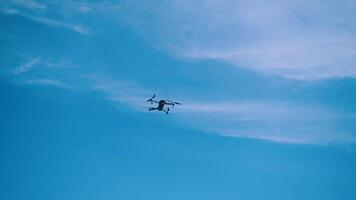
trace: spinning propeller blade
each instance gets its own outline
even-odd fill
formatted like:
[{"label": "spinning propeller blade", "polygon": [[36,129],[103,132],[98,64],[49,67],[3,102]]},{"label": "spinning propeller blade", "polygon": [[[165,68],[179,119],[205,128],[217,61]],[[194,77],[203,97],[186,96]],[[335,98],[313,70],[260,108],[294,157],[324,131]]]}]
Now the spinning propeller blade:
[{"label": "spinning propeller blade", "polygon": [[151,102],[152,105],[152,103],[153,98],[155,98],[155,93],[151,98],[147,100],[147,102]]},{"label": "spinning propeller blade", "polygon": [[167,101],[174,104],[181,105],[183,105],[181,103],[169,100],[165,100]]},{"label": "spinning propeller blade", "polygon": [[174,109],[174,105],[183,105],[181,103],[169,100],[165,100],[168,102],[173,104],[172,106]]}]

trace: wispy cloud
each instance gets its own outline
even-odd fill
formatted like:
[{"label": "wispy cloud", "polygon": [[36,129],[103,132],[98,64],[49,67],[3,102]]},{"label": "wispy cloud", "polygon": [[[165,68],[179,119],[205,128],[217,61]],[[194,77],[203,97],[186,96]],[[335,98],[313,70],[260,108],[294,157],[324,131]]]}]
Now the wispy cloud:
[{"label": "wispy cloud", "polygon": [[147,90],[136,84],[128,81],[120,80],[113,79],[107,76],[92,73],[81,76],[88,82],[89,89],[103,93],[107,98],[109,100],[121,104],[127,105],[136,110],[141,110],[144,105],[145,100],[151,93]]},{"label": "wispy cloud", "polygon": [[249,102],[238,101],[234,102],[218,102],[214,103],[198,102],[185,102],[181,109],[176,111],[183,121],[189,124],[210,132],[216,133],[223,136],[250,138],[266,140],[283,143],[304,144],[321,144],[352,143],[356,142],[356,138],[355,133],[343,127],[349,126],[356,119],[356,115],[337,111],[325,108],[320,108],[312,106],[290,104],[283,102]]},{"label": "wispy cloud", "polygon": [[10,5],[24,7],[24,8],[33,9],[46,10],[47,8],[48,7],[44,4],[37,2],[39,1],[31,0],[13,0],[7,1],[5,0],[6,3]]},{"label": "wispy cloud", "polygon": [[57,11],[65,15],[69,15],[86,14],[96,14],[100,13],[106,15],[119,11],[121,7],[119,3],[111,2],[107,1],[95,2],[87,2],[81,1],[83,2],[75,1],[68,1],[63,4],[57,5],[62,7]]},{"label": "wispy cloud", "polygon": [[91,33],[88,28],[87,28],[82,25],[69,23],[64,21],[61,21],[53,19],[46,17],[39,17],[28,15],[23,15],[35,21],[46,25],[50,27],[59,27],[68,29],[79,33],[85,35],[90,35]]},{"label": "wispy cloud", "polygon": [[63,1],[52,1],[41,2],[33,0],[6,0],[0,7],[0,12],[8,14],[17,15],[28,18],[39,23],[43,24],[52,28],[63,28],[74,31],[81,34],[86,35],[93,35],[93,28],[84,25],[89,20],[95,19],[102,16],[106,16],[111,15],[119,10],[120,8],[119,4],[103,1],[105,2],[85,2],[65,0]]},{"label": "wispy cloud", "polygon": [[[321,145],[343,143],[352,143],[356,142],[356,133],[349,130],[356,130],[356,125],[352,125],[356,118],[354,114],[316,106],[301,105],[280,101],[269,102],[264,100],[256,101],[251,100],[247,101],[235,100],[226,101],[222,100],[214,101],[197,101],[193,100],[187,96],[183,95],[179,100],[184,104],[176,108],[170,117],[176,121],[198,129],[228,137],[239,137],[266,140],[281,143],[306,144],[317,144]],[[65,89],[73,89],[101,93],[109,101],[118,105],[124,105],[135,111],[142,112],[147,110],[143,107],[148,106],[145,100],[152,95],[152,89],[144,87],[141,85],[131,81],[126,81],[121,78],[114,78],[107,74],[80,71],[62,70],[64,74],[58,74],[58,70],[51,72],[52,77],[42,78],[47,74],[30,74],[25,79],[26,84],[55,87]],[[36,62],[43,63],[49,67],[40,69],[42,70],[51,69],[50,67],[70,68],[65,65],[71,66],[69,61],[58,64],[37,60]],[[35,62],[33,58],[22,66],[30,65]],[[29,70],[27,66],[18,69]]]},{"label": "wispy cloud", "polygon": [[1,10],[4,13],[15,15],[15,14],[18,15],[28,18],[39,23],[43,24],[52,28],[63,28],[71,30],[84,35],[90,35],[91,33],[88,28],[84,27],[83,25],[70,23],[65,21],[58,20],[43,16],[36,16],[32,14],[29,14],[21,12],[16,9],[10,8],[6,8]]},{"label": "wispy cloud", "polygon": [[[202,99],[199,101],[193,100],[186,95],[182,95],[179,99],[184,104],[174,109],[170,117],[178,123],[183,123],[189,126],[209,132],[229,137],[238,137],[259,139],[282,143],[305,144],[321,144],[319,145],[342,143],[351,143],[356,142],[356,133],[349,130],[356,130],[356,125],[352,125],[356,118],[355,114],[342,112],[328,108],[296,104],[280,101],[269,102],[264,100],[256,101],[227,100],[209,101]],[[49,61],[53,59],[44,59],[34,58],[21,65],[17,70],[24,74],[21,76],[16,76],[24,79],[25,84],[54,87],[65,89],[73,89],[101,93],[108,101],[118,105],[123,105],[135,111],[141,112],[146,111],[146,101],[152,94],[152,89],[143,86],[137,83],[120,78],[116,78],[104,73],[87,72],[81,69],[73,69],[70,61],[54,62]],[[34,67],[35,63],[43,66],[37,70],[48,72],[49,69],[51,73],[24,73]],[[70,70],[53,70],[57,68],[62,69],[72,69]]]},{"label": "wispy cloud", "polygon": [[22,16],[37,22],[43,24],[52,28],[63,28],[71,30],[84,35],[90,35],[91,33],[89,29],[78,23],[78,24],[70,22],[62,17],[61,19],[52,17],[47,13],[52,13],[56,11],[52,5],[48,6],[47,4],[43,4],[36,1],[30,0],[11,0],[13,1],[8,1],[4,3],[4,4],[0,6],[0,11],[7,14],[16,15]]},{"label": "wispy cloud", "polygon": [[16,75],[19,75],[30,71],[36,68],[41,68],[60,69],[71,69],[78,68],[81,66],[77,64],[75,64],[66,59],[52,60],[48,59],[43,59],[39,57],[34,57],[36,58],[32,58],[28,59],[22,64],[12,70],[12,73]]},{"label": "wispy cloud", "polygon": [[28,71],[35,65],[39,63],[40,59],[39,57],[31,59],[30,60],[15,68],[13,71],[14,74],[20,74]]},{"label": "wispy cloud", "polygon": [[224,61],[240,67],[275,74],[294,79],[319,79],[337,77],[356,77],[356,31],[355,12],[356,4],[354,0],[331,1],[312,0],[308,2],[289,0],[285,1],[249,0],[235,1],[231,0],[213,1],[189,1],[170,0],[163,3],[157,2],[144,3],[137,1],[131,1],[125,4],[127,22],[131,24],[147,38],[156,47],[177,57],[191,59],[211,59]]},{"label": "wispy cloud", "polygon": [[63,82],[59,80],[51,79],[34,79],[32,80],[27,80],[26,82],[27,84],[40,85],[55,87],[65,89],[71,89],[72,87],[72,86]]},{"label": "wispy cloud", "polygon": [[356,137],[351,133],[347,133],[325,132],[317,134],[315,132],[303,133],[303,132],[295,134],[288,134],[288,132],[280,132],[270,133],[259,131],[250,131],[228,130],[222,130],[218,132],[223,136],[230,137],[234,137],[247,138],[254,139],[265,140],[278,143],[299,144],[320,145],[326,145],[350,143],[356,143]]},{"label": "wispy cloud", "polygon": [[[183,105],[176,107],[170,117],[181,123],[195,128],[226,137],[235,137],[265,140],[279,143],[302,144],[315,144],[320,145],[335,144],[352,143],[356,142],[356,133],[344,128],[351,125],[356,119],[356,115],[320,107],[292,104],[284,102],[248,101],[233,101],[203,102],[192,101],[187,98],[182,98]],[[142,107],[147,106],[146,100],[152,95],[150,90],[136,83],[113,79],[108,76],[104,76],[96,74],[89,74],[83,77],[90,83],[88,88],[104,94],[108,100],[118,104],[129,106],[133,110],[141,112],[147,110]]]},{"label": "wispy cloud", "polygon": [[57,88],[83,90],[97,92],[103,94],[109,101],[128,106],[137,110],[141,110],[147,96],[151,95],[151,92],[147,92],[147,90],[139,86],[133,82],[120,79],[115,79],[105,74],[88,71],[81,67],[81,65],[73,63],[71,60],[65,58],[59,59],[36,57],[30,57],[29,59],[25,59],[23,63],[17,67],[9,71],[9,72],[15,76],[13,78],[21,83],[33,85],[59,87]]}]

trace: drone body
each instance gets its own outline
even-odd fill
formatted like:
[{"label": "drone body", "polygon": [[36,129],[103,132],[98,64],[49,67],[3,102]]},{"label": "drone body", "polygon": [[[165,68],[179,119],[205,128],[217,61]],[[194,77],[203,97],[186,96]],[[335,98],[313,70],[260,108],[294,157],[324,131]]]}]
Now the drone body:
[{"label": "drone body", "polygon": [[[174,105],[181,105],[181,103],[168,100],[159,100],[161,101],[152,100],[156,97],[155,96],[154,94],[153,97],[146,101],[149,102],[152,104],[155,103],[159,105],[156,107],[149,107],[149,111],[151,111],[156,110],[166,112],[164,113],[168,114],[170,110],[168,106],[172,106],[173,109]],[[165,109],[165,105],[167,105],[167,109]]]}]

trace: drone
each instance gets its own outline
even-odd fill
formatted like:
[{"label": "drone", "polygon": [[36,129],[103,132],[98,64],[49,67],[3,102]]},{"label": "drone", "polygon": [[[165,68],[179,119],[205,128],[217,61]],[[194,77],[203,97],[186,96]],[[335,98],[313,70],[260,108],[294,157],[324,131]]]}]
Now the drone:
[{"label": "drone", "polygon": [[[169,114],[169,112],[170,110],[168,106],[172,106],[173,109],[174,107],[174,105],[182,105],[181,103],[169,100],[159,100],[161,101],[152,100],[155,98],[155,94],[151,97],[153,98],[151,98],[146,101],[152,103],[150,104],[156,103],[159,105],[156,107],[149,107],[149,111],[151,111],[156,110],[166,112],[164,113]],[[166,105],[168,105],[166,109],[163,107]]]}]

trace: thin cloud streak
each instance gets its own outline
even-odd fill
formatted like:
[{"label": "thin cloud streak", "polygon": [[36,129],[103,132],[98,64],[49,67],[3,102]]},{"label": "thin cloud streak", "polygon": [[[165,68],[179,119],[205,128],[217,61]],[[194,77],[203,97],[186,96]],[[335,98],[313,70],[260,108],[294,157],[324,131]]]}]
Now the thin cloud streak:
[{"label": "thin cloud streak", "polygon": [[39,23],[43,24],[52,28],[64,28],[79,33],[83,35],[94,35],[93,28],[84,26],[83,23],[88,20],[92,21],[93,17],[97,18],[99,13],[103,17],[112,16],[121,8],[119,4],[110,2],[88,2],[68,1],[66,0],[58,2],[40,2],[32,0],[8,0],[10,1],[5,1],[3,5],[0,5],[0,12],[13,15],[17,15],[28,18]]},{"label": "thin cloud streak", "polygon": [[28,71],[32,69],[31,68],[40,62],[40,58],[38,57],[36,58],[30,59],[29,61],[19,66],[12,71],[13,73],[17,75]]},{"label": "thin cloud streak", "polygon": [[253,139],[266,140],[272,142],[280,143],[310,145],[330,145],[335,144],[352,143],[356,143],[356,138],[352,133],[348,133],[338,134],[332,133],[310,134],[312,133],[306,134],[295,134],[291,135],[286,133],[287,132],[281,133],[275,133],[271,134],[264,132],[265,133],[254,131],[248,131],[220,130],[219,133],[221,135],[227,137],[248,138]]},{"label": "thin cloud streak", "polygon": [[[79,33],[83,35],[90,35],[92,34],[90,30],[82,25],[68,22],[64,20],[60,20],[48,17],[46,13],[48,10],[46,5],[38,3],[34,1],[20,0],[18,1],[14,1],[7,4],[2,5],[0,11],[3,13],[11,15],[16,15],[21,16],[42,24],[52,28],[63,28]],[[23,10],[19,10],[18,7],[23,7],[29,9],[31,10],[29,11]],[[39,8],[41,12],[30,12],[33,10],[38,10]]]},{"label": "thin cloud streak", "polygon": [[43,24],[53,28],[54,27],[59,27],[68,29],[84,35],[91,35],[91,31],[87,30],[89,29],[79,24],[74,24],[62,21],[56,20],[50,18],[44,17],[39,17],[28,15],[22,15],[29,18],[35,21]]},{"label": "thin cloud streak", "polygon": [[351,123],[356,120],[356,115],[328,109],[289,104],[284,103],[256,102],[237,102],[223,102],[211,103],[197,102],[185,103],[182,109],[176,110],[179,117],[191,126],[195,126],[203,130],[221,135],[221,136],[234,137],[251,138],[271,141],[281,143],[304,144],[317,144],[321,145],[343,143],[352,143],[356,142],[355,133],[342,128],[346,125],[342,122]]},{"label": "thin cloud streak", "polygon": [[61,82],[63,81],[52,79],[34,79],[32,80],[27,80],[26,83],[28,84],[37,85],[41,85],[55,87],[65,89],[73,89],[71,88],[73,87],[68,84]]},{"label": "thin cloud streak", "polygon": [[46,17],[40,17],[28,14],[26,14],[22,13],[17,10],[13,9],[3,9],[2,12],[9,14],[15,14],[24,17],[28,18],[34,21],[42,24],[52,28],[56,28],[56,27],[68,29],[84,35],[91,35],[91,33],[87,28],[83,26],[78,24],[74,24],[63,21],[61,21],[53,19]]},{"label": "thin cloud streak", "polygon": [[104,74],[87,72],[79,64],[75,64],[71,61],[67,59],[55,59],[37,57],[28,59],[22,64],[15,68],[8,71],[12,74],[14,79],[22,83],[26,84],[44,86],[50,86],[67,89],[88,90],[104,94],[107,100],[128,106],[138,111],[142,110],[142,106],[144,106],[145,98],[151,94],[145,89],[132,82],[128,81],[113,79]]},{"label": "thin cloud streak", "polygon": [[36,1],[32,0],[12,0],[8,1],[5,1],[10,4],[10,5],[23,7],[28,9],[37,10],[46,10],[47,8],[48,7],[44,4],[42,4]]},{"label": "thin cloud streak", "polygon": [[54,60],[49,60],[43,59],[40,57],[34,57],[36,58],[31,58],[19,66],[12,70],[10,71],[15,75],[20,75],[30,71],[32,71],[36,68],[40,68],[57,69],[64,69],[62,70],[69,69],[73,69],[78,68],[81,66],[77,64],[74,64],[68,60],[64,59]]},{"label": "thin cloud streak", "polygon": [[112,101],[120,104],[124,104],[129,106],[133,109],[137,111],[142,111],[142,106],[143,108],[145,100],[150,94],[146,90],[134,83],[126,81],[112,79],[106,76],[96,74],[92,74],[83,75],[82,78],[89,82],[89,88],[95,91],[98,91],[103,93],[109,101]]}]

